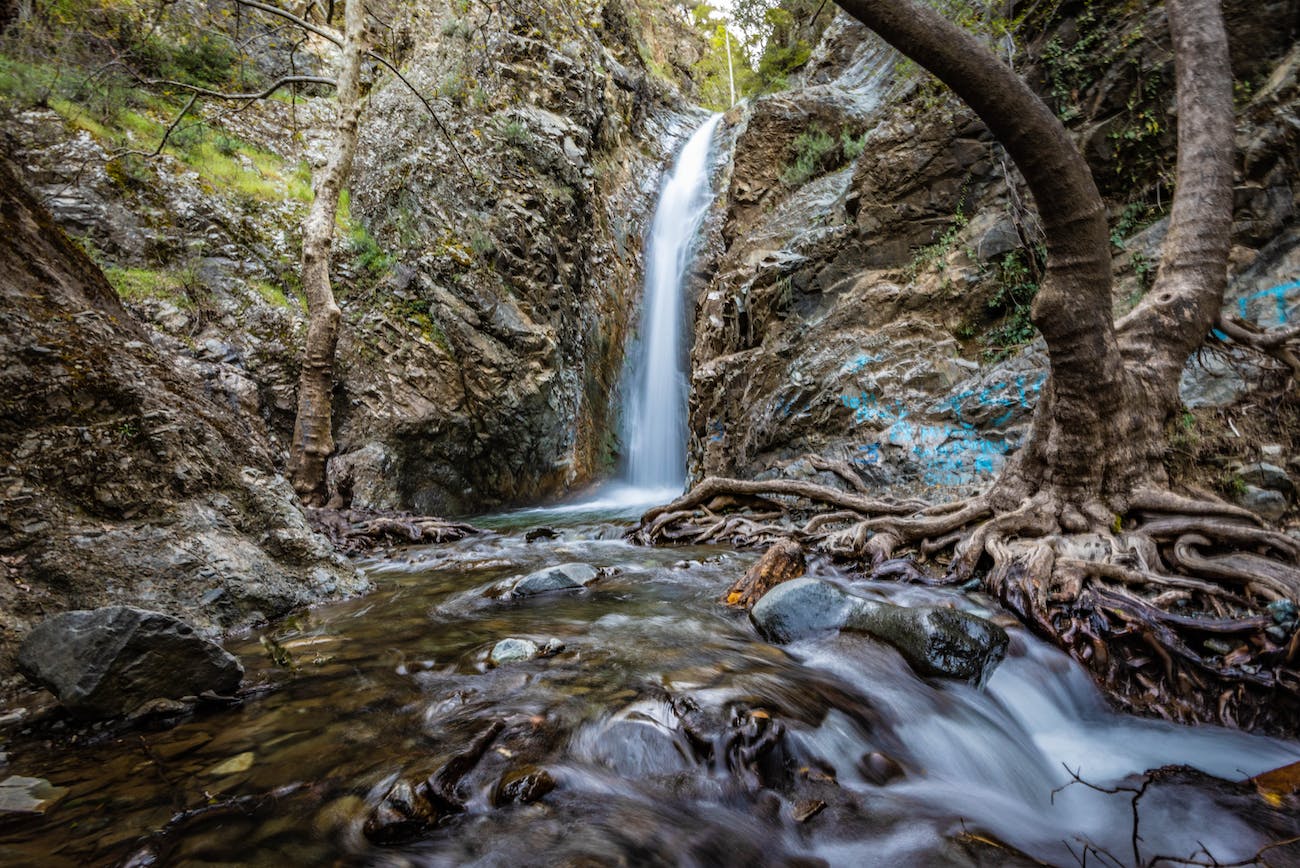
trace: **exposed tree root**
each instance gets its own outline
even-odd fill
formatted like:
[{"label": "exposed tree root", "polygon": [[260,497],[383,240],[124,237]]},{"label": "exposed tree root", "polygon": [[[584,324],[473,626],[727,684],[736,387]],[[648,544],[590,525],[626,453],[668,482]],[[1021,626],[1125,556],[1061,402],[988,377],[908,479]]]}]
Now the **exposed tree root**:
[{"label": "exposed tree root", "polygon": [[[1031,628],[1093,670],[1122,707],[1181,721],[1203,720],[1296,733],[1300,715],[1300,636],[1294,602],[1300,599],[1300,540],[1268,528],[1254,514],[1210,496],[1148,488],[1133,493],[1122,516],[1097,503],[1076,505],[1046,490],[1010,510],[997,510],[988,495],[939,506],[881,500],[800,480],[748,481],[708,478],[670,505],[649,511],[631,536],[646,544],[717,541],[758,547],[791,540],[813,551],[860,563],[870,578],[955,585],[974,580]],[[710,510],[703,505],[729,495],[758,496],[766,506],[762,513]],[[853,471],[824,462],[820,467],[842,478]]]},{"label": "exposed tree root", "polygon": [[362,554],[384,547],[452,542],[480,531],[469,525],[431,516],[421,516],[402,513],[381,513],[350,509],[307,508],[307,516],[313,528],[327,537],[338,551],[349,555]]}]

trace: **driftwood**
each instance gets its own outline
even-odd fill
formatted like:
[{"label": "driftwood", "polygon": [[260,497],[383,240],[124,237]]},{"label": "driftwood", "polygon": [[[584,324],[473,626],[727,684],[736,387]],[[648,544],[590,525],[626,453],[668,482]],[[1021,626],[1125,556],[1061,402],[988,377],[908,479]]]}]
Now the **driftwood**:
[{"label": "driftwood", "polygon": [[804,575],[806,571],[806,562],[802,546],[792,540],[781,540],[771,546],[763,555],[727,592],[723,598],[727,605],[736,606],[748,610],[766,593],[778,584]]}]

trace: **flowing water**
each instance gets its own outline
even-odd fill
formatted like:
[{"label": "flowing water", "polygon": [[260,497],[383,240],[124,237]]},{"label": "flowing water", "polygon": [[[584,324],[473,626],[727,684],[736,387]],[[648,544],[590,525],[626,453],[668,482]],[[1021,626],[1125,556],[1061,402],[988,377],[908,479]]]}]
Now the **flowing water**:
[{"label": "flowing water", "polygon": [[702,224],[712,198],[710,179],[712,139],[722,115],[714,115],[691,135],[663,186],[647,242],[643,307],[638,340],[630,361],[630,384],[624,415],[623,441],[627,455],[623,485],[632,490],[668,492],[672,497],[681,492],[686,478],[686,423],[688,388],[686,368],[686,316],[683,287]]},{"label": "flowing water", "polygon": [[[1300,758],[1296,745],[1210,728],[1186,728],[1114,715],[1074,663],[1016,628],[1009,657],[983,687],[917,678],[895,652],[864,637],[833,636],[778,648],[760,639],[745,617],[718,604],[717,596],[754,556],[718,548],[645,549],[623,542],[624,517],[571,511],[530,511],[483,522],[496,529],[453,545],[412,549],[367,565],[378,589],[363,599],[316,608],[268,630],[292,660],[277,666],[254,634],[227,644],[248,666],[248,684],[269,687],[237,707],[206,712],[165,730],[79,735],[76,745],[42,732],[10,735],[8,773],[44,777],[70,793],[45,816],[0,828],[0,863],[46,866],[103,864],[386,865],[676,864],[779,865],[820,858],[836,865],[1026,864],[1003,850],[980,851],[959,841],[964,832],[997,839],[1053,864],[1072,864],[1084,841],[1125,857],[1132,832],[1128,800],[1067,784],[1066,765],[1099,786],[1165,763],[1182,763],[1235,779]],[[495,721],[506,728],[461,785],[467,808],[405,845],[380,847],[361,834],[364,820],[397,778],[421,781]],[[1203,791],[1187,787],[1155,791],[1143,802],[1143,852],[1189,854],[1202,842],[1222,861],[1242,857],[1267,842]],[[571,560],[592,564],[607,573],[589,589],[520,600],[495,596],[504,580],[542,566]],[[856,582],[827,565],[813,564],[812,573],[849,584],[858,593],[903,603],[946,602],[984,613],[987,602],[952,592]],[[536,804],[491,806],[497,781],[529,766],[547,769],[558,786]],[[554,657],[491,668],[486,655],[505,637],[561,640],[566,649]],[[873,771],[871,753],[888,756],[902,772],[890,781]],[[554,539],[527,543],[523,531],[542,523],[557,530]],[[755,747],[777,726],[785,732],[768,754]]]},{"label": "flowing water", "polygon": [[[1009,655],[983,687],[918,678],[895,651],[861,636],[829,636],[780,648],[761,640],[744,615],[718,604],[718,595],[752,563],[753,555],[720,548],[643,549],[621,539],[641,504],[680,493],[686,475],[682,282],[709,199],[708,165],[716,116],[692,135],[664,188],[649,242],[645,313],[625,433],[631,459],[622,483],[575,507],[522,511],[479,521],[490,531],[451,545],[411,549],[364,564],[377,588],[363,599],[323,606],[226,644],[244,660],[251,693],[236,707],[207,710],[168,728],[85,730],[47,723],[7,734],[7,774],[45,778],[68,793],[44,815],[0,824],[0,863],[20,865],[811,865],[1038,865],[995,841],[1052,864],[1074,864],[1088,846],[1134,862],[1130,798],[1071,784],[1071,772],[1101,788],[1168,763],[1236,779],[1296,761],[1300,746],[1213,728],[1185,728],[1112,714],[1083,670],[1015,626]],[[1270,841],[1202,785],[1185,780],[1153,787],[1142,801],[1141,855],[1192,856],[1201,846],[1221,861],[1240,860]],[[459,783],[463,807],[405,843],[380,846],[362,832],[367,819],[398,780],[420,783],[496,724],[501,732]],[[996,618],[992,602],[947,591],[867,583],[815,562],[810,573],[852,586],[853,592],[902,604],[950,604]],[[596,566],[603,576],[587,589],[520,599],[502,593],[513,578],[545,566],[577,561]],[[560,654],[493,668],[487,658],[496,641],[510,637],[564,643]],[[556,788],[529,805],[502,799],[505,783],[542,769]]]}]

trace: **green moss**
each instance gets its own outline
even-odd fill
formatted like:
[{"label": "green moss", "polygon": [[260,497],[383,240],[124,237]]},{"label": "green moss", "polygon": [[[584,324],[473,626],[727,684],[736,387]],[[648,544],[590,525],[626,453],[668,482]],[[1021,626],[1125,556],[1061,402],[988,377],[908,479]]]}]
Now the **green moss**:
[{"label": "green moss", "polygon": [[194,304],[186,291],[186,276],[183,272],[137,268],[108,267],[104,269],[104,274],[121,298],[126,301],[163,300],[171,302],[181,309],[193,309]]},{"label": "green moss", "polygon": [[269,304],[274,307],[292,311],[305,311],[305,304],[299,299],[290,300],[282,288],[266,281],[254,281],[251,285],[261,298]]}]

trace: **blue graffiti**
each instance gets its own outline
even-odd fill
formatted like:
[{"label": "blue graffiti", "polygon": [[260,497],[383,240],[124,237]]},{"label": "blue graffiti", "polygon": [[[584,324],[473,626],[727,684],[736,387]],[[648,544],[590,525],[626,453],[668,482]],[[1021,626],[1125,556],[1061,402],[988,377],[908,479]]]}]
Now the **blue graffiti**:
[{"label": "blue graffiti", "polygon": [[886,356],[882,353],[869,355],[863,354],[858,356],[843,367],[843,373],[850,374],[858,373],[864,369],[869,365],[883,361]]},{"label": "blue graffiti", "polygon": [[[950,396],[942,403],[954,413],[959,425],[966,430],[972,430],[977,426],[964,418],[963,406],[969,401],[980,407],[992,407],[1005,408],[1005,412],[992,421],[992,425],[996,427],[1006,424],[1014,417],[1018,410],[1031,410],[1047,378],[1046,373],[1041,373],[1031,380],[1027,375],[1017,376],[1012,382],[995,381],[980,389],[967,389]],[[1005,394],[1005,390],[1014,390],[1014,394]]]},{"label": "blue graffiti", "polygon": [[904,404],[897,400],[891,403],[882,403],[874,393],[864,392],[858,395],[840,395],[840,403],[847,408],[854,410],[854,424],[861,424],[869,422],[885,425],[892,424],[906,418],[909,414]]},{"label": "blue graffiti", "polygon": [[1280,324],[1286,324],[1288,320],[1287,297],[1293,291],[1300,290],[1300,280],[1263,290],[1242,298],[1238,302],[1240,314],[1243,319],[1248,318],[1248,309],[1250,302],[1258,299],[1271,297],[1275,300],[1277,317]]},{"label": "blue graffiti", "polygon": [[882,463],[881,444],[877,442],[858,446],[858,451],[862,454],[854,458],[853,462],[861,466],[877,466]]}]

